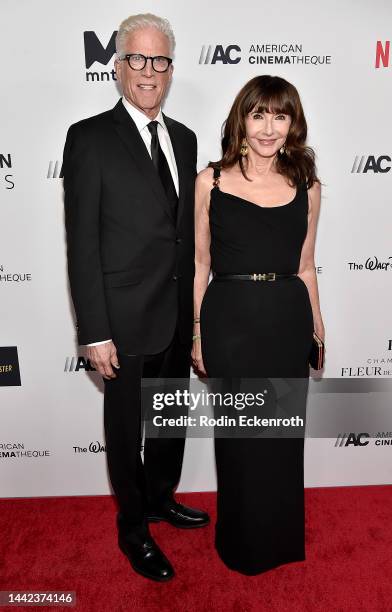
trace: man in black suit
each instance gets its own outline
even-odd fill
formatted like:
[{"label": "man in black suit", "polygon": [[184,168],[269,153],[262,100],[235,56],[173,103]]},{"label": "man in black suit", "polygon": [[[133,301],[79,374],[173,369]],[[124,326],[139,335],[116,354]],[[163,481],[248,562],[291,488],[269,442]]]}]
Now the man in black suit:
[{"label": "man in black suit", "polygon": [[68,265],[71,292],[76,314],[79,343],[88,345],[87,356],[105,380],[104,419],[108,466],[111,481],[119,506],[118,518],[119,545],[137,572],[151,579],[167,580],[175,574],[170,563],[152,538],[148,526],[148,520],[165,520],[178,527],[186,528],[206,525],[210,519],[205,512],[187,507],[174,501],[174,490],[180,478],[185,438],[145,439],[144,465],[141,458],[140,386],[142,377],[189,378],[193,325],[194,232],[194,183],[196,172],[197,141],[193,131],[161,113],[161,104],[172,77],[173,33],[168,21],[147,13],[130,17],[121,24],[117,36],[116,74],[124,95],[112,110],[78,122],[69,128],[64,151],[63,165]]}]

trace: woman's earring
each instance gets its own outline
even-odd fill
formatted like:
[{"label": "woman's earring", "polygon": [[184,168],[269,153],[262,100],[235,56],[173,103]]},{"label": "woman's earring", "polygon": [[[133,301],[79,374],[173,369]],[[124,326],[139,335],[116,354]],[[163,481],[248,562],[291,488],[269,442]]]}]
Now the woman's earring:
[{"label": "woman's earring", "polygon": [[243,138],[241,145],[240,152],[240,153],[242,156],[246,156],[248,153],[248,147],[246,139],[247,138]]},{"label": "woman's earring", "polygon": [[282,146],[279,150],[280,154],[283,155],[286,151],[286,147],[287,146],[283,145]]}]

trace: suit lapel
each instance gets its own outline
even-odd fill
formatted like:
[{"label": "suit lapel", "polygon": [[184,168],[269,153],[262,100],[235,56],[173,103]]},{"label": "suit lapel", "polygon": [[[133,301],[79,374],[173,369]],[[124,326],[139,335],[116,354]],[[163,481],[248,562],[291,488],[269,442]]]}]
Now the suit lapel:
[{"label": "suit lapel", "polygon": [[115,130],[136,164],[147,185],[150,186],[156,198],[163,206],[173,224],[173,219],[170,206],[161,182],[146,148],[145,144],[134,122],[125,108],[120,98],[113,110],[113,115]]},{"label": "suit lapel", "polygon": [[174,122],[164,114],[163,115],[164,120],[168,130],[176,162],[179,182],[179,198],[177,218],[177,228],[179,226],[184,208],[185,195],[186,177],[185,167],[183,161],[181,142],[176,126],[175,122]]}]

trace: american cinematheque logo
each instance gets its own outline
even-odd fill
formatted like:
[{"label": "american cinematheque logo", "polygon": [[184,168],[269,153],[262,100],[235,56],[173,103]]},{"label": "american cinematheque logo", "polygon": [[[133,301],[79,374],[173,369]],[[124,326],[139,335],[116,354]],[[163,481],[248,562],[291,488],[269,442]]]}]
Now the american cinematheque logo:
[{"label": "american cinematheque logo", "polygon": [[[332,56],[318,53],[312,50],[304,52],[303,43],[295,43],[283,42],[278,44],[269,42],[253,43],[246,45],[246,52],[237,42],[226,44],[203,44],[198,59],[199,65],[227,65],[238,64],[244,60],[253,65],[311,65],[315,66],[332,64]],[[90,82],[108,82],[117,80],[114,68],[101,70],[100,66],[107,66],[115,53],[115,38],[118,31],[113,31],[110,37],[105,39],[99,38],[95,31],[83,31],[85,58],[85,81]]]},{"label": "american cinematheque logo", "polygon": [[89,360],[82,356],[67,356],[65,360],[64,372],[73,372],[86,371],[84,372],[96,371]]},{"label": "american cinematheque logo", "polygon": [[61,162],[58,160],[50,160],[49,163],[46,176],[47,179],[56,179],[63,178],[63,175],[61,171]]},{"label": "american cinematheque logo", "polygon": [[0,443],[0,459],[33,459],[42,458],[50,456],[50,451],[46,449],[36,449],[26,448],[25,443],[21,442],[9,442],[5,443]]},{"label": "american cinematheque logo", "polygon": [[22,272],[8,271],[5,269],[4,265],[0,265],[0,284],[5,283],[19,283],[30,282],[32,279],[31,273]]},{"label": "american cinematheque logo", "polygon": [[20,374],[17,347],[0,347],[0,386],[21,386]]},{"label": "american cinematheque logo", "polygon": [[243,60],[252,65],[311,65],[316,66],[332,64],[332,56],[323,54],[315,50],[305,50],[302,43],[280,42],[282,43],[272,43],[268,42],[253,43],[245,45],[245,51],[238,43],[222,44],[204,44],[202,45],[198,63],[206,65],[217,65],[238,64]]},{"label": "american cinematheque logo", "polygon": [[372,155],[356,155],[351,169],[351,173],[364,174],[371,172],[376,173],[388,173],[391,169],[391,162],[392,160],[390,155],[382,155],[378,156]]},{"label": "american cinematheque logo", "polygon": [[352,447],[364,447],[369,445],[378,447],[387,446],[392,446],[392,432],[378,432],[372,433],[364,432],[358,433],[352,432],[348,433],[344,432],[345,433],[339,433],[336,439],[334,446],[339,448]]}]

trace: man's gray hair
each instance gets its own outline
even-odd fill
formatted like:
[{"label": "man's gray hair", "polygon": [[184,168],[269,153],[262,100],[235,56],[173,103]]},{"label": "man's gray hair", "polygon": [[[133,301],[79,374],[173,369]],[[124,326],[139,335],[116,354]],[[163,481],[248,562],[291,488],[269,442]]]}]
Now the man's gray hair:
[{"label": "man's gray hair", "polygon": [[173,56],[175,45],[175,39],[173,31],[169,22],[167,19],[162,18],[150,13],[140,14],[130,16],[120,24],[116,38],[116,51],[118,56],[123,53],[127,36],[134,31],[144,28],[153,27],[168,37],[170,49],[170,55]]}]

